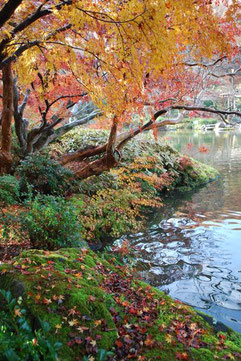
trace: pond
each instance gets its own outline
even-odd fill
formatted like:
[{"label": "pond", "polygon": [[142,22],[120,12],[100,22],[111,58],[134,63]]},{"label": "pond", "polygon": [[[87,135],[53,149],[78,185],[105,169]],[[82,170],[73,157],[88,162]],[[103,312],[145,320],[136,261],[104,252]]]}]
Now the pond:
[{"label": "pond", "polygon": [[[186,131],[177,131],[161,132],[160,137],[180,151],[217,168],[220,173],[220,178],[197,190],[183,194],[176,193],[169,197],[163,209],[154,213],[147,229],[143,232],[125,237],[136,248],[135,252],[138,268],[143,278],[153,285],[167,292],[174,298],[189,304],[231,327],[235,330],[241,332],[241,134],[237,131],[224,131],[217,134],[213,131],[203,133],[190,130]],[[199,152],[200,149],[205,151],[204,147],[208,148],[209,152]]]}]

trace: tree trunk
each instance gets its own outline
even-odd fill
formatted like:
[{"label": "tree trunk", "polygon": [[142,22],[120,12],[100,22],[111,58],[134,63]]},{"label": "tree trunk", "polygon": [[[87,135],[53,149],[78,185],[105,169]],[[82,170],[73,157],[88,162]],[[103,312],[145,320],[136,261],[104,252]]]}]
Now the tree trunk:
[{"label": "tree trunk", "polygon": [[7,64],[3,69],[2,73],[3,85],[3,100],[2,123],[2,132],[1,136],[2,136],[0,156],[0,175],[10,172],[12,164],[11,146],[12,138],[11,125],[13,113],[13,81],[11,69],[11,64]]},{"label": "tree trunk", "polygon": [[81,164],[81,168],[79,170],[75,170],[74,173],[76,178],[81,179],[85,179],[91,176],[96,175],[96,176],[101,174],[105,171],[109,171],[111,168],[115,167],[118,163],[118,159],[115,158],[115,156],[110,157],[110,155],[108,156],[106,155],[101,158],[89,163],[86,163],[86,166],[83,167],[83,164]]},{"label": "tree trunk", "polygon": [[106,154],[101,158],[87,164],[79,170],[75,171],[75,175],[77,178],[84,179],[89,177],[93,175],[99,175],[105,171],[109,170],[117,165],[120,159],[120,155],[119,151],[116,150],[116,140],[117,134],[118,120],[116,116],[114,116],[110,133],[108,141],[106,147]]}]

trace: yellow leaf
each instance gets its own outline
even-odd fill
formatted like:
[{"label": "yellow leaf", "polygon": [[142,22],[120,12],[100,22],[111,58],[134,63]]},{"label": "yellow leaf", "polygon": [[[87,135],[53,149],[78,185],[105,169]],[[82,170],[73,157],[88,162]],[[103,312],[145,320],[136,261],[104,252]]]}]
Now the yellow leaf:
[{"label": "yellow leaf", "polygon": [[78,324],[78,320],[77,319],[73,319],[73,320],[68,322],[71,327],[72,327]]},{"label": "yellow leaf", "polygon": [[173,339],[172,335],[168,334],[166,336],[165,334],[165,339],[168,343],[172,343]]}]

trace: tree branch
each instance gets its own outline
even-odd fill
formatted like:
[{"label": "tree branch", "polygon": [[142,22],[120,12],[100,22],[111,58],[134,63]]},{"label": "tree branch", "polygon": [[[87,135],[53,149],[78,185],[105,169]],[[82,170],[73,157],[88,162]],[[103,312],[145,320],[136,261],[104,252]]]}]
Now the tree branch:
[{"label": "tree branch", "polygon": [[[7,44],[12,41],[16,34],[24,30],[38,20],[44,17],[53,13],[53,8],[59,10],[65,5],[70,5],[74,2],[71,0],[63,0],[62,2],[46,9],[42,9],[43,7],[48,1],[46,1],[38,7],[36,11],[25,19],[12,30],[10,38],[6,38],[1,41],[0,46],[0,70],[8,63],[12,61],[17,57],[21,55],[24,51],[33,46],[37,45],[37,40],[32,42],[30,47],[26,44],[15,52],[13,56],[8,57],[4,59],[5,55],[4,54],[4,50]],[[22,2],[22,0],[9,0],[9,1],[0,12],[0,27],[8,20],[10,19],[12,15],[15,10]],[[59,32],[64,30],[57,29],[50,37],[55,35]],[[69,24],[61,29],[67,30],[72,26]],[[1,12],[2,14],[2,19],[3,23],[1,26]],[[14,10],[12,10],[14,6]]]},{"label": "tree branch", "polygon": [[27,89],[22,104],[20,105],[18,110],[21,116],[23,116],[23,113],[27,104],[28,98],[29,100],[30,93],[30,89]]},{"label": "tree branch", "polygon": [[86,91],[85,93],[73,95],[68,95],[60,96],[50,103],[49,104],[49,108],[57,102],[62,99],[70,98],[79,97],[79,98],[85,96],[89,94]]},{"label": "tree branch", "polygon": [[15,11],[22,2],[24,0],[9,0],[3,7],[0,12],[0,28],[9,20]]},{"label": "tree branch", "polygon": [[227,59],[227,56],[222,56],[224,57],[221,57],[217,59],[211,63],[207,64],[203,63],[191,63],[185,62],[182,64],[190,67],[193,67],[198,66],[206,68],[212,67],[216,65],[220,62],[221,62],[225,59]]}]

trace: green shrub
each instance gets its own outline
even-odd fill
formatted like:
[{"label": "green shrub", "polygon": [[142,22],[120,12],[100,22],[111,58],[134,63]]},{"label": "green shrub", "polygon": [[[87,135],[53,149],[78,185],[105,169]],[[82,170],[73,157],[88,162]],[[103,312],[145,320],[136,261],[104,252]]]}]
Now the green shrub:
[{"label": "green shrub", "polygon": [[208,99],[203,101],[203,106],[206,107],[214,107],[214,102],[212,100]]},{"label": "green shrub", "polygon": [[5,175],[0,177],[0,202],[2,202],[8,204],[13,204],[17,202],[19,197],[19,181],[13,176],[9,175]]},{"label": "green shrub", "polygon": [[58,155],[76,151],[88,147],[94,147],[98,145],[105,144],[108,139],[109,132],[106,130],[99,130],[88,128],[77,127],[60,138],[58,138],[56,142],[50,144],[50,148],[53,153],[57,153]]},{"label": "green shrub", "polygon": [[[94,239],[99,239],[108,235],[114,237],[119,236],[128,230],[138,230],[138,222],[135,217],[138,216],[138,208],[134,203],[137,198],[136,192],[125,189],[118,191],[110,189],[98,191],[96,195],[90,198],[90,200],[86,202],[84,209],[78,209],[79,218],[84,220],[85,233],[84,234],[85,238],[91,241]],[[73,198],[72,202],[78,206],[76,202],[78,202],[78,198]]]},{"label": "green shrub", "polygon": [[73,175],[71,171],[65,168],[55,161],[50,159],[48,156],[44,156],[40,154],[28,156],[24,161],[23,160],[17,169],[17,173],[20,177],[20,186],[21,192],[27,193],[30,187],[33,192],[36,193],[55,195],[62,195],[67,192],[70,186],[70,180]]},{"label": "green shrub", "polygon": [[60,197],[56,198],[52,196],[43,196],[37,195],[34,200],[30,204],[30,208],[27,214],[22,217],[22,229],[27,232],[32,246],[35,248],[52,250],[64,247],[71,247],[81,245],[80,238],[81,227],[77,217],[75,207],[69,202]]},{"label": "green shrub", "polygon": [[41,326],[38,330],[34,330],[30,324],[26,316],[26,311],[22,305],[22,298],[20,297],[17,299],[12,297],[10,291],[0,290],[1,301],[3,301],[5,306],[0,312],[1,321],[0,328],[0,359],[3,361],[20,361],[25,360],[38,361],[42,360],[49,361],[53,361],[58,360],[57,352],[62,345],[58,342],[52,342],[46,334],[50,332],[50,327],[48,323],[39,320],[39,325]]}]

